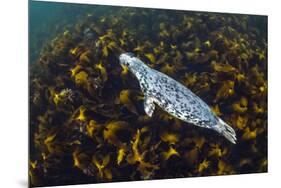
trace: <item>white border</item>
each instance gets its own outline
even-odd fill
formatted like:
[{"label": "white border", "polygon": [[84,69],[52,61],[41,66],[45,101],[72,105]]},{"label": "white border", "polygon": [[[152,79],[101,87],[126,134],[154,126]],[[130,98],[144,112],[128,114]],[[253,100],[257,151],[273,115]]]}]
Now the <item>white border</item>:
[{"label": "white border", "polygon": [[[269,9],[270,5],[264,1],[257,0],[255,1],[237,0],[233,1],[225,0],[214,0],[210,1],[206,0],[157,0],[118,0],[54,0],[50,1],[56,2],[68,2],[75,3],[92,4],[113,5],[126,6],[139,7],[158,8],[188,10],[203,11],[220,12],[235,13],[254,14],[258,13],[259,14],[268,14],[270,13]],[[48,1],[50,0],[37,0],[40,1]]]},{"label": "white border", "polygon": [[[115,183],[69,186],[67,187],[106,187],[121,186],[125,188],[134,187],[154,186],[163,187],[195,187],[222,188],[253,187],[257,188],[262,187],[278,187],[280,184],[280,167],[281,162],[280,149],[280,137],[281,129],[280,120],[281,108],[280,99],[281,95],[280,91],[281,59],[280,53],[281,43],[280,37],[281,33],[280,24],[280,6],[277,1],[273,0],[231,0],[194,0],[190,1],[184,0],[121,0],[68,0],[67,2],[132,6],[162,8],[209,11],[214,12],[225,12],[269,15],[269,76],[269,173],[265,174],[258,174],[227,176],[165,180],[143,181],[123,183]],[[5,2],[1,2],[0,19],[1,17],[0,52],[1,57],[0,76],[0,82],[1,86],[0,95],[0,161],[0,187],[8,188],[27,187],[27,126],[28,118],[27,101],[28,95],[27,91],[28,85],[27,79],[28,75],[27,48],[27,1],[19,0],[10,0]]]}]

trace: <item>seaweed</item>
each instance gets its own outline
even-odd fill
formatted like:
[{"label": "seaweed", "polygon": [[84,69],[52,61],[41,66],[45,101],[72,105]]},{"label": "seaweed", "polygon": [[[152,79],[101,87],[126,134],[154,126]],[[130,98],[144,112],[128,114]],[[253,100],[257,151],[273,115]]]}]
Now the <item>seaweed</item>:
[{"label": "seaweed", "polygon": [[[78,21],[70,25],[45,43],[35,63],[31,64],[30,83],[30,151],[29,174],[31,186],[44,186],[53,185],[170,178],[260,172],[267,172],[267,34],[263,27],[266,27],[264,17],[256,16],[207,13],[144,9],[112,7],[98,12],[102,14],[89,11]],[[143,108],[143,96],[137,82],[127,70],[120,67],[118,59],[119,54],[126,51],[133,52],[149,66],[167,74],[185,85],[207,102],[218,116],[222,116],[237,132],[238,145],[232,145],[217,135],[176,119],[157,107],[155,114],[151,118],[145,115]]]}]

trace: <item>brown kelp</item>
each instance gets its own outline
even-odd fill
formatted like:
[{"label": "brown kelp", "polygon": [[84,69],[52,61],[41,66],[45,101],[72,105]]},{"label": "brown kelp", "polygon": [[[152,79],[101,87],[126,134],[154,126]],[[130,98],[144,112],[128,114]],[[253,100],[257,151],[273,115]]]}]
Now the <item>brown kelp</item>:
[{"label": "brown kelp", "polygon": [[[31,65],[30,84],[30,152],[29,175],[32,186],[53,185],[170,178],[260,172],[267,172],[267,32],[259,27],[266,27],[266,17],[258,16],[224,14],[112,7],[102,14],[95,14],[95,11],[87,12],[83,18],[69,26],[46,43],[35,63]],[[118,61],[119,54],[126,51],[133,52],[148,65],[174,78],[188,87],[210,105],[215,113],[231,125],[237,133],[237,144],[233,145],[211,131],[189,125],[172,117],[158,107],[152,118],[145,115],[143,108],[143,96],[136,80],[127,70],[122,70]]]}]

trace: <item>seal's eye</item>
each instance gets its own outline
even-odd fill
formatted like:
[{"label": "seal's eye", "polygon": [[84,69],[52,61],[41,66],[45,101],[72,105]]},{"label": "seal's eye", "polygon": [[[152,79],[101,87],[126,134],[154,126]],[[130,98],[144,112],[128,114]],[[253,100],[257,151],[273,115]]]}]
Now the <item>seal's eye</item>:
[{"label": "seal's eye", "polygon": [[129,66],[129,62],[127,61],[125,62],[124,63],[125,66]]}]

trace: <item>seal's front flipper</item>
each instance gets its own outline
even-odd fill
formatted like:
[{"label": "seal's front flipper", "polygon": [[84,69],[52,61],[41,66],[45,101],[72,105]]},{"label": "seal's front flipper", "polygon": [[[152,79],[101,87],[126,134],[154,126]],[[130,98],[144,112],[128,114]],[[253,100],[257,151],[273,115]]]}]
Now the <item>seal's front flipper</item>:
[{"label": "seal's front flipper", "polygon": [[154,101],[152,97],[145,96],[144,99],[144,110],[149,117],[152,117],[152,115],[155,109],[155,104],[153,103]]}]

